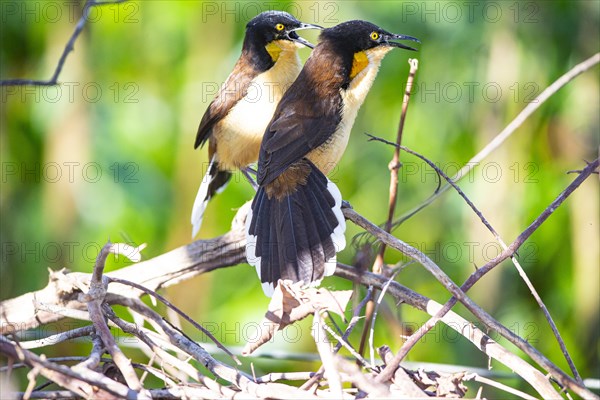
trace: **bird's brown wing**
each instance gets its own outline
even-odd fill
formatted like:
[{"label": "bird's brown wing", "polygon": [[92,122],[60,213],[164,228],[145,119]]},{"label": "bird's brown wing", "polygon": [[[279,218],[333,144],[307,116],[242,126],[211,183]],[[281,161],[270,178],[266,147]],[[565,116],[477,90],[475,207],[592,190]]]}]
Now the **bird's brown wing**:
[{"label": "bird's brown wing", "polygon": [[197,148],[205,143],[211,136],[214,126],[225,117],[234,106],[246,95],[251,82],[260,72],[242,58],[240,58],[235,65],[233,70],[220,90],[209,106],[202,118],[197,133],[194,148]]},{"label": "bird's brown wing", "polygon": [[271,182],[287,169],[290,165],[306,156],[310,151],[320,146],[332,137],[342,117],[342,99],[340,94],[337,90],[326,96],[318,96],[307,83],[305,75],[301,73],[299,77],[286,93],[277,108],[273,118],[266,130],[261,146],[259,158],[257,182],[261,185],[265,185]]}]

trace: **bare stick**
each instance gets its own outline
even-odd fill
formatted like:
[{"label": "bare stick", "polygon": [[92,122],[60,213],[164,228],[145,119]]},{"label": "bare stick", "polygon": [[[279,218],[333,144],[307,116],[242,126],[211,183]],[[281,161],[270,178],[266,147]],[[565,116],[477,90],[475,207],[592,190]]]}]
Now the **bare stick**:
[{"label": "bare stick", "polygon": [[221,343],[207,330],[178,308],[171,303],[165,298],[156,292],[136,283],[122,279],[116,278],[109,278],[109,282],[113,282],[133,287],[154,297],[163,303],[182,317],[212,340],[217,346],[220,349],[230,356],[238,365],[241,365],[241,361]]},{"label": "bare stick", "polygon": [[[384,228],[387,233],[391,232],[397,202],[398,184],[398,171],[400,167],[400,148],[396,147],[393,154],[392,159],[389,164],[390,176],[388,211],[388,217]],[[414,80],[418,67],[418,59],[409,59],[408,62],[410,66],[409,74],[407,80],[403,100],[400,119],[397,132],[396,143],[399,146],[402,142],[403,132],[409,103]],[[365,314],[366,318],[359,347],[359,353],[364,355],[364,349],[367,336],[373,318],[374,308],[374,304],[371,300],[367,305]],[[378,273],[382,273],[386,246],[382,243],[372,268],[373,272]],[[375,292],[373,298],[377,297]],[[371,349],[371,355],[374,350]]]},{"label": "bare stick", "polygon": [[[356,325],[361,318],[360,315],[362,310],[365,306],[371,299],[373,291],[372,286],[370,286],[365,297],[354,310],[353,315],[342,337],[342,339],[347,342],[350,335]],[[311,387],[319,381],[323,377],[324,369],[322,365],[317,372],[306,382],[301,386],[301,389],[307,389]],[[333,354],[337,354],[343,346],[339,340],[333,350]]]},{"label": "bare stick", "polygon": [[528,400],[535,400],[535,397],[529,395],[523,392],[512,388],[508,386],[490,379],[481,376],[477,374],[469,374],[464,376],[464,380],[467,381],[471,380],[485,384],[499,389],[511,394],[522,398]]},{"label": "bare stick", "polygon": [[[423,265],[430,273],[478,319],[489,328],[497,332],[524,352],[540,365],[548,371],[562,384],[580,395],[584,392],[588,397],[591,393],[584,386],[570,377],[525,340],[514,333],[500,323],[482,309],[471,299],[428,257],[423,253],[386,232],[349,208],[343,208],[344,215],[353,222],[360,226],[389,246],[394,248]],[[396,366],[389,364],[376,379],[386,380],[390,379]]]},{"label": "bare stick", "polygon": [[20,346],[25,349],[30,349],[54,345],[58,343],[77,338],[91,335],[96,331],[93,325],[87,326],[48,336],[44,338],[25,342],[20,342]]},{"label": "bare stick", "polygon": [[83,12],[72,34],[63,51],[53,74],[49,80],[14,79],[4,80],[0,80],[0,86],[23,86],[27,85],[42,86],[53,86],[58,84],[57,80],[63,68],[69,54],[74,48],[74,44],[88,21],[90,10],[92,7],[122,3],[128,0],[115,0],[102,2],[98,2],[95,0],[88,0],[83,7]]},{"label": "bare stick", "polygon": [[[520,247],[541,225],[568,197],[586,179],[599,167],[599,159],[596,160],[583,169],[579,176],[556,198],[533,223],[510,244],[506,250],[473,273],[461,287],[464,292],[468,291],[479,279],[492,269],[508,258],[513,256]],[[399,363],[413,346],[457,303],[457,299],[453,296],[444,306],[443,308],[424,324],[407,340],[398,353],[395,361]]]},{"label": "bare stick", "polygon": [[85,368],[93,370],[98,366],[100,362],[105,349],[103,343],[101,339],[98,335],[94,333],[92,339],[92,349],[89,357],[85,360],[81,362],[74,367],[75,369],[80,368]]},{"label": "bare stick", "polygon": [[316,310],[314,313],[314,320],[315,326],[313,326],[313,335],[317,349],[320,355],[325,372],[326,377],[331,391],[337,398],[342,399],[343,395],[342,386],[339,372],[337,369],[335,357],[331,350],[320,314],[320,310]]},{"label": "bare stick", "polygon": [[88,310],[91,319],[106,349],[114,360],[117,366],[123,375],[129,387],[140,393],[140,397],[150,398],[149,394],[145,392],[130,362],[117,345],[114,338],[110,332],[102,311],[102,304],[106,295],[107,278],[103,277],[103,272],[107,257],[112,252],[113,244],[108,242],[101,250],[97,258],[92,276],[88,293],[82,296],[82,301],[87,302]]},{"label": "bare stick", "polygon": [[397,274],[397,272],[390,277],[388,281],[384,286],[382,290],[376,303],[371,322],[370,327],[369,344],[371,365],[375,365],[374,352],[374,329],[377,316],[380,305],[384,298],[386,292],[389,286],[390,282],[394,280]]},{"label": "bare stick", "polygon": [[122,384],[112,380],[105,376],[97,372],[87,369],[79,371],[75,371],[67,366],[59,365],[48,361],[27,350],[21,348],[15,343],[10,341],[3,336],[0,336],[0,353],[13,359],[17,359],[34,368],[38,367],[41,375],[63,387],[73,391],[83,397],[106,397],[111,398],[110,394],[123,398],[132,398],[138,395],[136,393]]},{"label": "bare stick", "polygon": [[[466,176],[484,159],[495,150],[519,128],[539,107],[559,90],[579,75],[600,63],[600,53],[597,53],[584,61],[576,65],[571,69],[560,77],[543,91],[533,100],[490,142],[479,152],[468,161],[451,179],[453,182],[457,182],[465,176]],[[451,187],[447,183],[421,204],[408,212],[404,214],[413,215],[425,208]],[[404,219],[401,216],[400,220]]]},{"label": "bare stick", "polygon": [[[519,274],[528,287],[534,298],[538,304],[550,326],[562,352],[576,380],[583,384],[583,381],[570,355],[554,321],[550,313],[533,284],[516,258],[511,256],[512,261]],[[481,212],[458,186],[439,168],[431,161],[422,155],[407,148],[388,141],[384,139],[371,135],[367,133],[371,140],[379,141],[402,149],[410,154],[414,155],[424,161],[437,172],[438,175],[443,177],[458,193],[465,201],[495,238],[501,246],[503,250],[507,250],[508,247],[499,234],[486,219]],[[407,354],[416,341],[407,341],[403,347],[403,352]],[[420,339],[424,333],[419,333],[417,339]]]},{"label": "bare stick", "polygon": [[[441,319],[448,327],[464,337],[486,355],[505,365],[524,379],[544,398],[556,398],[560,397],[546,376],[523,360],[515,355],[493,340],[473,324],[452,311],[451,311]],[[442,305],[405,287],[395,281],[391,281],[386,277],[368,272],[355,270],[355,268],[338,263],[335,275],[363,284],[381,288],[390,281],[388,291],[398,303],[403,302],[434,316]],[[379,375],[376,379],[383,382],[389,378]]]},{"label": "bare stick", "polygon": [[[368,362],[341,336],[325,323],[322,323],[322,328],[327,332],[343,347],[349,351],[351,355],[355,357],[358,362],[364,367],[371,370],[375,370],[375,365]],[[332,354],[336,354],[333,350]]]}]

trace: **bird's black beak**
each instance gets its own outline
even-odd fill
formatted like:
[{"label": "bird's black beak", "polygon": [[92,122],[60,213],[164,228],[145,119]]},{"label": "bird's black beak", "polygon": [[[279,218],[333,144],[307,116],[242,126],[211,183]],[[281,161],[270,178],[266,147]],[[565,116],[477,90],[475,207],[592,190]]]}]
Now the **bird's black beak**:
[{"label": "bird's black beak", "polygon": [[303,45],[312,49],[315,47],[314,45],[298,35],[296,31],[300,30],[311,29],[321,29],[319,30],[325,29],[318,25],[309,24],[301,23],[299,27],[293,29],[289,32],[287,36],[289,40],[299,43]]},{"label": "bird's black beak", "polygon": [[408,40],[420,43],[420,42],[421,41],[416,38],[407,35],[389,34],[384,37],[386,43],[390,46],[404,49],[413,51],[417,51],[417,49],[404,45],[404,44],[392,41],[390,40]]}]

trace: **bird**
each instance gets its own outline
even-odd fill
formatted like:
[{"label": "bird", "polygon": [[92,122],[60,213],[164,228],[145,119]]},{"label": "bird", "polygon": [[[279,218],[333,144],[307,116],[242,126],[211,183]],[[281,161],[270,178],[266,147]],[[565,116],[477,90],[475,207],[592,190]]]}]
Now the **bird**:
[{"label": "bird", "polygon": [[394,48],[417,50],[396,41],[401,40],[420,41],[414,37],[391,33],[367,21],[353,20],[322,30],[318,42],[297,78],[283,96],[263,137],[260,149],[257,174],[258,188],[246,220],[246,256],[248,263],[255,267],[265,294],[271,297],[280,279],[301,282],[303,286],[318,286],[323,278],[334,274],[336,266],[336,254],[345,247],[345,222],[341,209],[342,198],[339,188],[325,176],[336,166],[344,152],[358,111],[372,85],[384,56]]},{"label": "bird", "polygon": [[247,168],[251,164],[257,161],[262,136],[285,90],[294,82],[302,67],[297,50],[303,47],[314,48],[312,44],[298,35],[296,31],[307,29],[323,29],[319,26],[301,22],[289,13],[280,11],[266,11],[257,15],[247,23],[241,54],[232,71],[216,96],[209,105],[200,122],[195,141],[194,149],[208,143],[209,164],[196,196],[191,214],[192,238],[196,236],[200,229],[205,211],[209,201],[213,196],[223,190],[232,177],[232,171],[239,169],[252,181]]}]

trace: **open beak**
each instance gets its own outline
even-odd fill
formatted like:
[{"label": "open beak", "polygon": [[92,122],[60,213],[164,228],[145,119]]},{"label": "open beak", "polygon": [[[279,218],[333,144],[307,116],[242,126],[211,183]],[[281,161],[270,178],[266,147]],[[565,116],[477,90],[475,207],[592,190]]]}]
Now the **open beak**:
[{"label": "open beak", "polygon": [[390,40],[408,40],[420,43],[420,42],[421,41],[416,38],[406,35],[390,34],[385,36],[385,42],[390,46],[409,50],[413,51],[417,51],[417,49],[404,45],[404,44],[392,41]]},{"label": "open beak", "polygon": [[314,45],[298,35],[296,31],[308,29],[319,29],[321,30],[325,28],[317,25],[302,23],[299,27],[293,29],[289,32],[287,36],[290,40],[303,45],[312,49],[315,47]]}]

